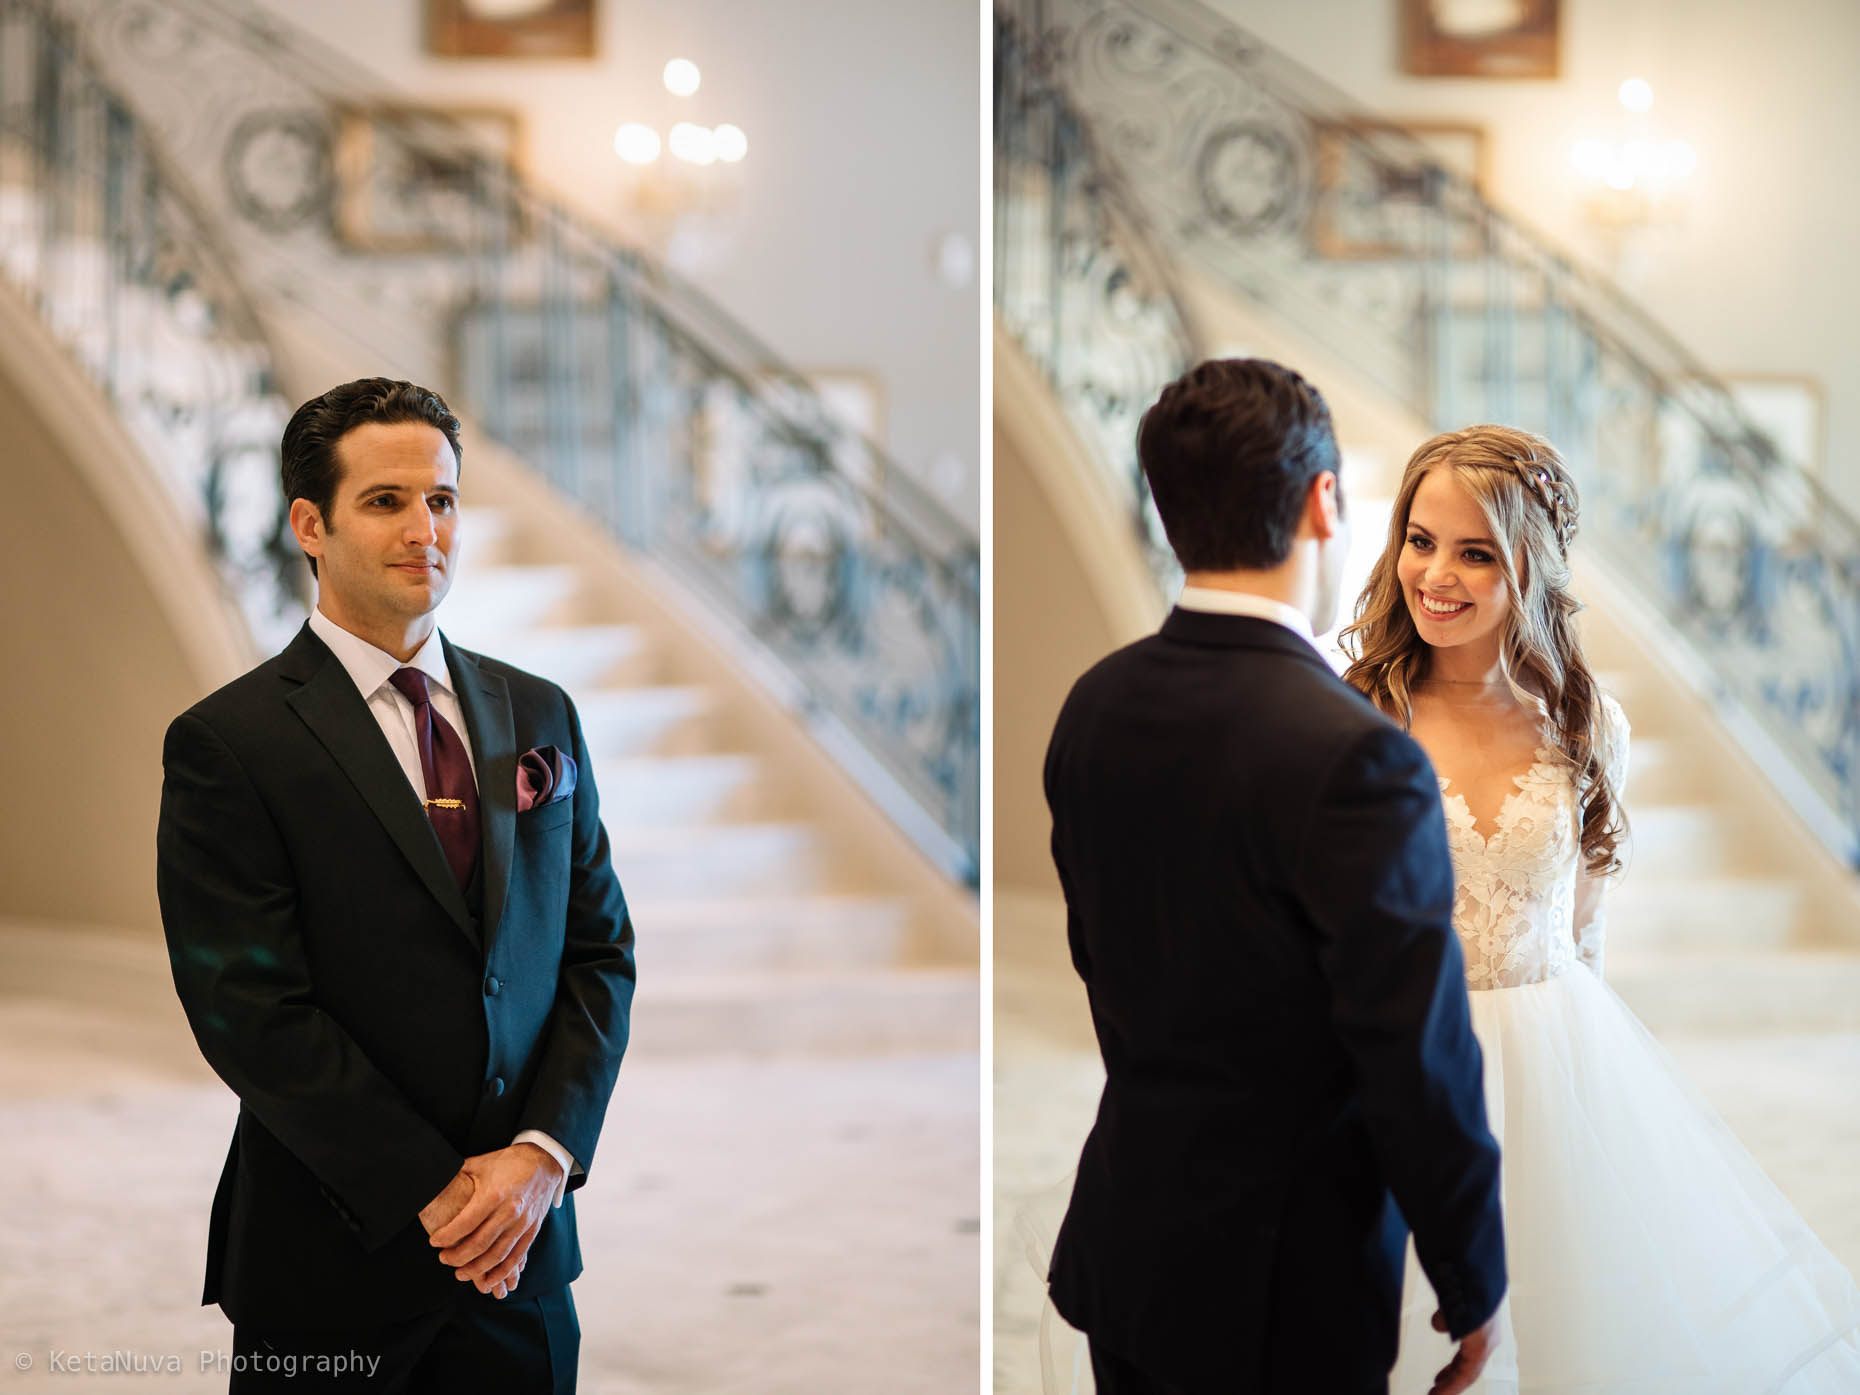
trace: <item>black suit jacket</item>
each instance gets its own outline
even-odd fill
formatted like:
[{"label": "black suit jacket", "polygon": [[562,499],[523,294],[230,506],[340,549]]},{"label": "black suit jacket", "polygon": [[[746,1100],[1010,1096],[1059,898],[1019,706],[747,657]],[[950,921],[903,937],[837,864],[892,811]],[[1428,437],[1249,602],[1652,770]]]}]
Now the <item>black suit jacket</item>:
[{"label": "black suit jacket", "polygon": [[[445,653],[472,744],[480,799],[482,916],[474,917],[415,793],[348,671],[306,625],[286,650],[200,702],[172,722],[165,741],[157,884],[176,987],[204,1056],[240,1099],[239,1120],[213,1205],[204,1296],[242,1324],[297,1329],[367,1326],[481,1297],[439,1262],[417,1217],[471,1155],[506,1147],[523,1128],[546,1131],[575,1157],[585,1182],[625,1044],[634,983],[633,932],[600,820],[596,787],[575,709],[557,685],[445,642]],[[571,1197],[546,1220],[530,1251],[522,1291],[541,1294],[570,1282],[581,1268]],[[571,799],[516,813],[517,756],[551,743],[574,756],[580,775]]]},{"label": "black suit jacket", "polygon": [[1051,1265],[1051,1295],[1061,1314],[1098,1342],[1183,1391],[1381,1391],[1394,1358],[1407,1225],[1456,1337],[1493,1313],[1505,1289],[1497,1145],[1486,1128],[1480,1049],[1471,1032],[1461,953],[1451,923],[1453,881],[1436,778],[1421,748],[1337,677],[1309,643],[1268,620],[1175,610],[1158,633],[1110,656],[1077,681],[1058,719],[1044,770],[1073,962],[1085,982],[1108,1078]]}]

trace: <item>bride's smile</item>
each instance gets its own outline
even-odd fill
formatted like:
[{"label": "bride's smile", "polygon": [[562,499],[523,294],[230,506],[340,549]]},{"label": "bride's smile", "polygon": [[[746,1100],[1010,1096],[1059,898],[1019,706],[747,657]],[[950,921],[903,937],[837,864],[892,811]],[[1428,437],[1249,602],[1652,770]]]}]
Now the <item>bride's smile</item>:
[{"label": "bride's smile", "polygon": [[1473,603],[1466,601],[1457,601],[1436,597],[1424,590],[1417,592],[1422,611],[1427,617],[1445,620],[1457,618],[1471,608]]}]

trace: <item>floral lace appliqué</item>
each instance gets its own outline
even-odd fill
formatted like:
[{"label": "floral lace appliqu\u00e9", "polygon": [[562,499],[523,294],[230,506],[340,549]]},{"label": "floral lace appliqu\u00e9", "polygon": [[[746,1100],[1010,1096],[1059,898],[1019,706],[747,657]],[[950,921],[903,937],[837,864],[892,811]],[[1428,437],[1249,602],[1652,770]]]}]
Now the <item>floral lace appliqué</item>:
[{"label": "floral lace appliqu\u00e9", "polygon": [[1504,800],[1489,836],[1481,833],[1463,797],[1450,789],[1451,780],[1439,777],[1456,877],[1454,924],[1461,941],[1468,987],[1474,990],[1520,986],[1550,978],[1576,961],[1573,928],[1576,854],[1578,850],[1579,817],[1571,771],[1549,747],[1540,747],[1532,767],[1514,778],[1516,789]]}]

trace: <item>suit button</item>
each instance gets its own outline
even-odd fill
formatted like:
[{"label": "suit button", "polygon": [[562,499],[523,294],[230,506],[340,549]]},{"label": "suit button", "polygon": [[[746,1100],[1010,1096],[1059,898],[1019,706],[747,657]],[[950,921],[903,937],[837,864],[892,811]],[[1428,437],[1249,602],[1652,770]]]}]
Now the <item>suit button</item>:
[{"label": "suit button", "polygon": [[496,1077],[487,1083],[486,1090],[487,1095],[491,1097],[500,1097],[504,1090],[504,1080],[500,1077]]},{"label": "suit button", "polygon": [[499,979],[491,975],[484,980],[484,993],[488,996],[496,996],[502,987]]}]

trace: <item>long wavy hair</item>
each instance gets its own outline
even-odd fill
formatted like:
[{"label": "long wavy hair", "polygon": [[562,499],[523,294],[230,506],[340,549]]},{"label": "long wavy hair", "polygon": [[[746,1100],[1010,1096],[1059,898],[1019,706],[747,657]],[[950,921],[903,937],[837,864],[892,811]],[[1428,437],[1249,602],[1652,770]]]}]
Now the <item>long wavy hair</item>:
[{"label": "long wavy hair", "polygon": [[1516,698],[1539,715],[1553,747],[1574,771],[1581,806],[1581,851],[1587,869],[1598,876],[1619,870],[1627,823],[1607,763],[1609,733],[1601,696],[1572,622],[1581,607],[1570,590],[1569,549],[1579,526],[1579,495],[1564,461],[1548,442],[1528,432],[1495,425],[1478,425],[1432,437],[1414,452],[1405,468],[1392,513],[1387,541],[1340,640],[1351,661],[1344,677],[1405,728],[1411,725],[1414,687],[1427,674],[1432,651],[1415,627],[1396,567],[1407,539],[1412,503],[1423,478],[1434,469],[1448,469],[1479,505],[1490,531],[1511,604],[1504,620],[1500,650],[1503,675]]}]

